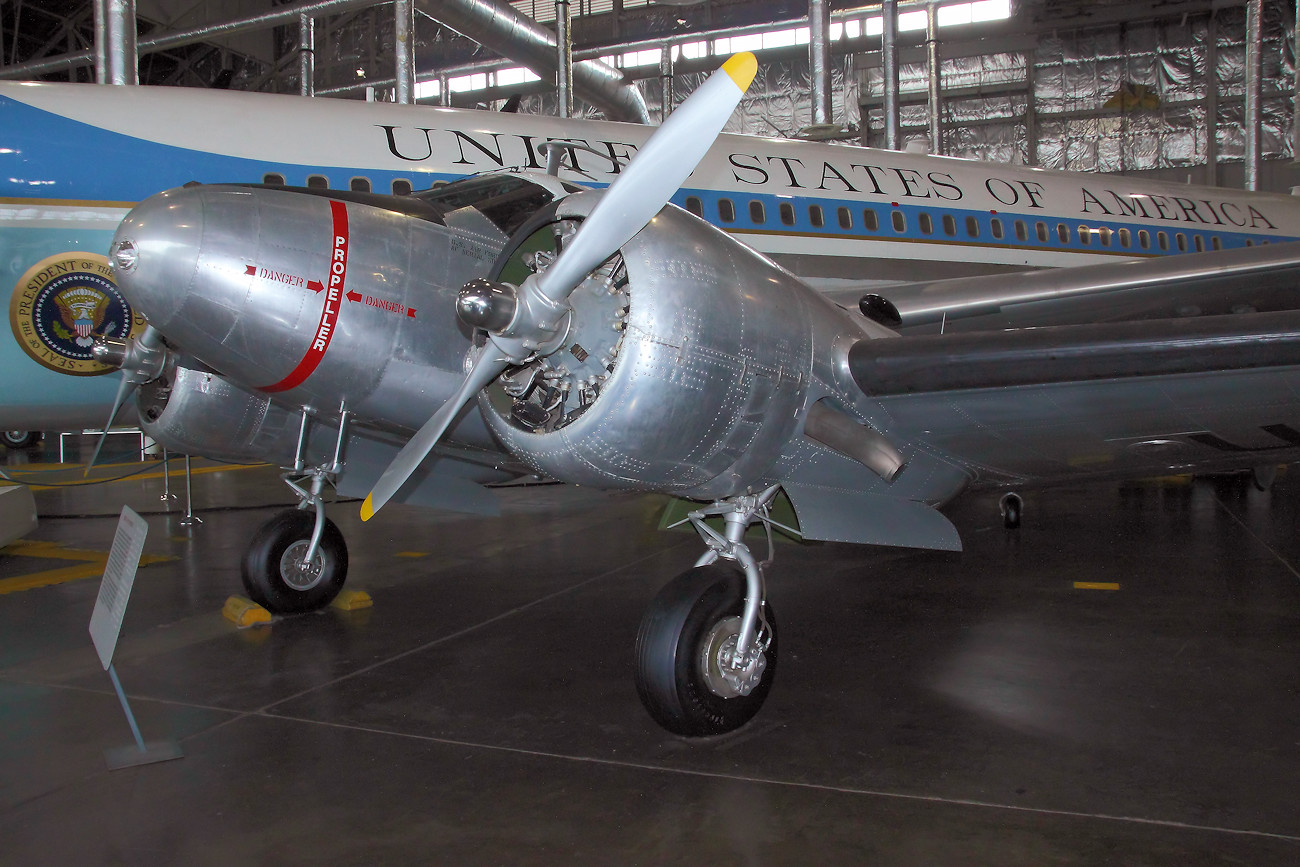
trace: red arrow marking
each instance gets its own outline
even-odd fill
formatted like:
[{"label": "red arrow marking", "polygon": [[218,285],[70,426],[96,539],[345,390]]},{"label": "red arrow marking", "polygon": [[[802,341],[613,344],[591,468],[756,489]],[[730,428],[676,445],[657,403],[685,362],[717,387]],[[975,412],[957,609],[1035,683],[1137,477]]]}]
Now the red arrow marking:
[{"label": "red arrow marking", "polygon": [[321,282],[312,280],[307,283],[309,289],[314,292],[319,294],[320,292],[324,291],[325,287]]},{"label": "red arrow marking", "polygon": [[256,274],[256,266],[252,265],[247,265],[245,273],[246,276],[251,276]]},{"label": "red arrow marking", "polygon": [[335,331],[341,306],[339,302],[343,294],[347,267],[349,240],[349,227],[346,207],[342,202],[330,201],[333,224],[333,238],[329,280],[320,320],[307,353],[290,374],[277,383],[262,387],[262,391],[273,392],[286,391],[296,387],[306,380],[315,370],[323,358]]},{"label": "red arrow marking", "polygon": [[354,291],[350,291],[346,293],[347,300],[354,302],[360,302],[363,298],[362,294],[358,293]]}]

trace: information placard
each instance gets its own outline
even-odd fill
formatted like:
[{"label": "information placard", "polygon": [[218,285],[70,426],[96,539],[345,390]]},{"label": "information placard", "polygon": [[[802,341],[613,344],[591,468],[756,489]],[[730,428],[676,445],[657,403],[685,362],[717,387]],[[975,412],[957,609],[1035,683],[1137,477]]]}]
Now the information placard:
[{"label": "information placard", "polygon": [[103,667],[106,671],[110,666],[147,535],[148,523],[128,506],[123,506],[120,518],[90,622],[89,631]]}]

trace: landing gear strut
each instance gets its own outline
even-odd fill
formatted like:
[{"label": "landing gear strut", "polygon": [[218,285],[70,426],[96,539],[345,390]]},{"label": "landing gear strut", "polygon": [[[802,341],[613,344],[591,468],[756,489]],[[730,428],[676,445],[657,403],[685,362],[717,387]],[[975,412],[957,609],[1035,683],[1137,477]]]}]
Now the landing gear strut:
[{"label": "landing gear strut", "polygon": [[332,462],[311,467],[306,466],[305,455],[308,414],[303,414],[294,466],[280,476],[299,498],[299,508],[279,513],[258,531],[244,555],[241,571],[242,582],[251,599],[274,613],[285,614],[312,611],[328,605],[342,589],[347,576],[348,554],[342,534],[334,523],[326,517],[322,492],[326,483],[333,484],[341,467],[340,458],[347,431],[348,411],[341,407],[338,433]]},{"label": "landing gear strut", "polygon": [[[771,521],[766,512],[778,489],[775,485],[759,494],[732,498],[690,513],[687,517],[709,547],[694,568],[677,576],[656,596],[641,623],[636,644],[638,695],[653,718],[672,733],[688,736],[718,735],[740,728],[758,712],[772,687],[777,661],[776,619],[766,599],[762,569],[772,561]],[[769,559],[758,564],[742,539],[747,527],[757,519],[768,529]],[[704,522],[711,515],[724,517],[725,533],[719,534]],[[720,564],[719,559],[737,563],[742,570]]]}]

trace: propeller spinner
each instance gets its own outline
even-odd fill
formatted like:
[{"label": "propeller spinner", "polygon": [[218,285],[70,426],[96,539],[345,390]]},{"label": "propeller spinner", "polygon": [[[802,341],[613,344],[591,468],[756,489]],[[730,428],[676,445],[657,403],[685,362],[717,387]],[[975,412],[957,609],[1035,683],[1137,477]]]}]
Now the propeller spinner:
[{"label": "propeller spinner", "polygon": [[361,518],[368,521],[398,490],[426,457],[465,404],[511,365],[554,352],[563,341],[572,311],[568,297],[588,276],[655,217],[703,158],[754,78],[758,66],[754,55],[747,52],[733,55],[660,126],[605,193],[564,250],[547,269],[529,276],[519,287],[477,279],[462,289],[457,306],[458,316],[468,325],[488,331],[488,343],[461,385],[394,458],[362,505]]}]

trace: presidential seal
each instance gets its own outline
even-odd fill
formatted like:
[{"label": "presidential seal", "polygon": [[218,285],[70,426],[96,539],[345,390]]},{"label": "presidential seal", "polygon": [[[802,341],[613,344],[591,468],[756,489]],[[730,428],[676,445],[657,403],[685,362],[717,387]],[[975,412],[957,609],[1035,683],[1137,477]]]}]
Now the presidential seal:
[{"label": "presidential seal", "polygon": [[114,369],[95,360],[90,350],[97,336],[127,339],[145,326],[143,317],[135,315],[115,285],[106,256],[82,252],[66,252],[48,257],[28,270],[14,288],[10,305],[10,323],[17,342],[31,358],[47,368],[72,375],[91,376],[109,372]]}]

